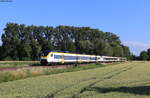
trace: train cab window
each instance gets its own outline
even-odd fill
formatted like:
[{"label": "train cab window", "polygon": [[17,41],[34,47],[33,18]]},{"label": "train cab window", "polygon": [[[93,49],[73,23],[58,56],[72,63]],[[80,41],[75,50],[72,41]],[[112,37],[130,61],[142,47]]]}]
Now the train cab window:
[{"label": "train cab window", "polygon": [[51,54],[51,57],[53,57],[53,54]]},{"label": "train cab window", "polygon": [[44,51],[42,55],[45,56],[46,56],[50,53],[48,51]]}]

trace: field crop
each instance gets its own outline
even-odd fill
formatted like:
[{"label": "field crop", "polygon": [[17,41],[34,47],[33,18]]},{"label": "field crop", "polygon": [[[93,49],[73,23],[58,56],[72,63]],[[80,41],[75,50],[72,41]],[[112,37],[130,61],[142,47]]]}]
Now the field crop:
[{"label": "field crop", "polygon": [[30,97],[41,98],[41,97],[46,98],[89,98],[139,98],[149,98],[150,96],[150,66],[150,62],[128,62],[124,63],[118,64],[114,66],[104,67],[99,68],[80,71],[74,72],[70,72],[58,74],[35,77],[20,80],[5,82],[0,84],[0,95],[1,97],[10,98],[8,97],[13,98],[20,97],[18,98],[26,97],[26,98]]},{"label": "field crop", "polygon": [[90,64],[85,66],[81,66],[73,67],[72,65],[72,67],[57,69],[58,68],[43,67],[42,66],[36,67],[30,68],[32,67],[25,67],[19,68],[15,70],[8,70],[0,71],[0,83],[5,82],[17,80],[26,78],[31,77],[39,76],[44,75],[58,74],[59,73],[70,72],[82,70],[91,69],[100,67],[104,67],[106,65],[98,64]]},{"label": "field crop", "polygon": [[38,61],[0,61],[0,68],[6,68],[19,67],[31,66],[36,65],[40,65],[40,62]]}]

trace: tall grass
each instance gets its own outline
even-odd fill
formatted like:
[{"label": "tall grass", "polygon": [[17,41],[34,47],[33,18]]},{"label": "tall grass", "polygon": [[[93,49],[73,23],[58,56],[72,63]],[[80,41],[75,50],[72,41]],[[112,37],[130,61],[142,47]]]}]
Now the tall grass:
[{"label": "tall grass", "polygon": [[32,66],[36,65],[40,65],[40,62],[38,61],[0,61],[0,68],[6,68],[19,67]]},{"label": "tall grass", "polygon": [[95,65],[97,64],[92,64],[90,65],[83,66],[73,67],[61,69],[44,68],[40,67],[42,68],[30,68],[32,69],[27,68],[23,68],[12,71],[1,71],[0,74],[0,83],[10,81],[21,79],[29,77],[31,77],[43,75],[48,75],[60,73],[66,72],[70,72],[83,70],[96,68],[105,66],[101,64]]}]

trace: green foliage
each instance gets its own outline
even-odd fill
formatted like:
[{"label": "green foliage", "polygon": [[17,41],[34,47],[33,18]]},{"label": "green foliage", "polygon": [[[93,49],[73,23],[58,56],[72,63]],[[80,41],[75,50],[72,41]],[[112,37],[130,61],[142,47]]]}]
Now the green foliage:
[{"label": "green foliage", "polygon": [[144,61],[148,60],[148,55],[146,51],[142,51],[140,54],[140,59]]},{"label": "green foliage", "polygon": [[147,49],[148,60],[150,61],[150,49]]},{"label": "green foliage", "polygon": [[141,60],[146,61],[146,60],[150,61],[150,48],[148,49],[146,50],[148,51],[143,51],[139,54],[141,55],[139,57],[138,56],[136,60],[139,58]]},{"label": "green foliage", "polygon": [[3,60],[11,59],[12,60],[37,60],[39,59],[39,55],[41,51],[48,50],[57,50],[68,51],[76,53],[80,53],[91,54],[99,55],[118,56],[130,58],[130,51],[128,47],[121,45],[121,42],[118,36],[110,32],[104,32],[97,29],[93,29],[89,27],[83,27],[63,26],[52,27],[48,26],[38,26],[30,25],[32,26],[27,26],[23,24],[9,23],[7,23],[5,29],[4,27],[4,32],[2,35],[2,41],[3,43],[1,48],[0,46],[0,51],[1,55],[0,59]]}]

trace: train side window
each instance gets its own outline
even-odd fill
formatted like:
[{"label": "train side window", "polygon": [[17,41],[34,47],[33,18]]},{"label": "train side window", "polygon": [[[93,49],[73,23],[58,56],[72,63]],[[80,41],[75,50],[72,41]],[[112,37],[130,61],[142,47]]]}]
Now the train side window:
[{"label": "train side window", "polygon": [[51,54],[51,57],[53,57],[53,54]]}]

